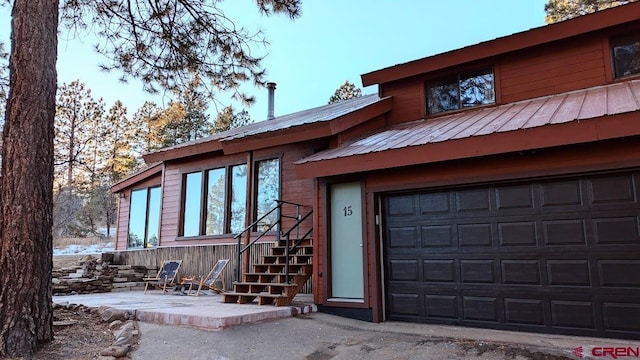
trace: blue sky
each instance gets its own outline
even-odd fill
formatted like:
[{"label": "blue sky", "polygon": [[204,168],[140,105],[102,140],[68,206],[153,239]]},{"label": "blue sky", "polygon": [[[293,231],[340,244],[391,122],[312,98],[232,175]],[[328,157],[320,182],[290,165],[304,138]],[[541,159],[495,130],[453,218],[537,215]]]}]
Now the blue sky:
[{"label": "blue sky", "polygon": [[[454,1],[420,0],[303,0],[302,16],[293,21],[284,16],[265,17],[258,14],[254,0],[228,0],[223,3],[229,16],[239,25],[252,29],[262,29],[271,44],[266,48],[255,48],[255,55],[266,55],[263,65],[267,71],[267,80],[276,82],[275,115],[282,115],[326,104],[335,89],[347,80],[361,87],[360,74],[523,31],[544,25],[544,0],[460,0]],[[59,41],[58,74],[59,84],[71,82],[76,79],[86,83],[96,97],[102,97],[109,108],[118,98],[124,103],[131,116],[147,99],[162,105],[170,100],[168,96],[150,95],[144,92],[140,83],[134,80],[125,85],[118,81],[120,73],[102,73],[97,66],[103,59],[91,49],[95,38],[72,39],[61,29]],[[255,96],[257,101],[248,111],[255,122],[266,119],[267,105],[267,89],[245,86],[244,91]],[[0,6],[0,39],[8,45],[10,29],[10,8]],[[366,87],[363,93],[377,92],[377,87]],[[224,104],[231,102],[226,95],[218,98]]]}]

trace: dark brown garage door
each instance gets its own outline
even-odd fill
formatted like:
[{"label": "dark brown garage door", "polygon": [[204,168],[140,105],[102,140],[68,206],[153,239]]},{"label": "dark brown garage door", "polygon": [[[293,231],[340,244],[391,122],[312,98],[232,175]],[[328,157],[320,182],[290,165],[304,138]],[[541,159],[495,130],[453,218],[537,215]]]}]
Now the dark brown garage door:
[{"label": "dark brown garage door", "polygon": [[632,173],[499,185],[431,192],[389,195],[384,198],[384,240],[385,289],[387,318],[393,320],[464,325],[491,328],[626,338],[640,338],[640,172]]}]

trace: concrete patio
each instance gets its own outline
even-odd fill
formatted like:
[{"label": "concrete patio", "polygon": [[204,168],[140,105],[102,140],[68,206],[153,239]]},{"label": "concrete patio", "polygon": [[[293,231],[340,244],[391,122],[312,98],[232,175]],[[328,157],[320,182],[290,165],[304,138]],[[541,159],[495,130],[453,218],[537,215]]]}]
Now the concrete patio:
[{"label": "concrete patio", "polygon": [[53,296],[53,302],[59,304],[79,304],[91,307],[107,306],[117,309],[131,311],[139,321],[168,325],[186,326],[206,330],[221,330],[230,326],[291,317],[301,313],[315,312],[317,308],[313,303],[311,295],[299,294],[294,300],[291,306],[276,307],[267,305],[222,303],[223,295],[209,292],[203,293],[198,296],[188,296],[176,291],[164,294],[160,291],[153,290],[144,295],[142,291],[131,291],[90,294]]}]

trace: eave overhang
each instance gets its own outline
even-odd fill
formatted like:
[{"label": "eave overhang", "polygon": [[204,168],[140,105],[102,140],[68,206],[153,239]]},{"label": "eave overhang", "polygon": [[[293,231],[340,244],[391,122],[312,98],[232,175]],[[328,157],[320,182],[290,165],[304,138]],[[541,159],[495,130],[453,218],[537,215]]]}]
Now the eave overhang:
[{"label": "eave overhang", "polygon": [[111,188],[111,193],[117,193],[157,174],[161,173],[162,169],[162,163],[157,163],[126,178],[114,184]]},{"label": "eave overhang", "polygon": [[466,110],[462,112],[394,126],[366,136],[361,139],[310,156],[295,162],[296,175],[303,178],[322,177],[394,168],[552,147],[592,142],[640,135],[640,80],[631,80],[624,82],[492,107]]},{"label": "eave overhang", "polygon": [[315,109],[319,112],[332,106],[326,106],[301,112],[300,117],[305,119],[299,123],[295,122],[296,114],[292,114],[279,118],[254,124],[213,135],[209,137],[159,150],[155,152],[143,155],[145,162],[149,163],[167,161],[205,154],[218,153],[222,155],[226,155],[286,144],[323,138],[335,135],[361,124],[369,120],[388,112],[392,109],[392,97],[379,98],[375,95],[352,100],[356,105],[351,109],[347,101],[334,107],[345,106],[342,111],[331,111],[326,115],[313,116]]}]

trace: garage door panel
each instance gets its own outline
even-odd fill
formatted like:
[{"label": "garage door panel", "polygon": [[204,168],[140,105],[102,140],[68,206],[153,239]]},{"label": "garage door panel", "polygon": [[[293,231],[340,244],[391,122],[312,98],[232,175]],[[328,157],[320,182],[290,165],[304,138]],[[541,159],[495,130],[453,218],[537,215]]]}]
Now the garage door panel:
[{"label": "garage door panel", "polygon": [[640,244],[640,225],[637,214],[630,216],[611,217],[601,218],[596,218],[592,220],[593,224],[595,239],[596,244]]},{"label": "garage door panel", "polygon": [[500,246],[537,246],[538,233],[536,223],[535,221],[519,221],[517,222],[504,222],[498,223],[498,234]]},{"label": "garage door panel", "polygon": [[541,268],[540,260],[501,260],[501,271],[503,284],[520,285],[542,285]]},{"label": "garage door panel", "polygon": [[564,219],[560,220],[550,220],[542,221],[544,240],[544,245],[586,245],[586,231],[584,219]]},{"label": "garage door panel", "polygon": [[640,319],[640,304],[629,302],[625,302],[605,301],[602,306],[604,315],[604,325],[606,330],[626,332],[635,333],[640,332],[640,321],[629,321],[629,319]]},{"label": "garage door panel", "polygon": [[547,260],[547,278],[549,286],[578,286],[589,287],[593,285],[591,279],[590,262],[585,259],[577,260],[559,259],[557,260]]},{"label": "garage door panel", "polygon": [[565,181],[546,183],[541,184],[539,188],[541,199],[541,204],[542,208],[557,207],[563,207],[568,208],[583,205],[582,187],[580,180],[575,180],[571,181]]},{"label": "garage door panel", "polygon": [[543,300],[539,299],[517,298],[508,297],[504,299],[505,319],[506,323],[511,324],[537,325],[541,326],[545,325],[545,313]]},{"label": "garage door panel", "polygon": [[590,180],[590,197],[593,204],[595,204],[629,202],[636,202],[638,198],[636,191],[637,187],[636,176],[630,175],[622,175],[618,176],[615,176],[603,178],[598,178]]},{"label": "garage door panel", "polygon": [[457,320],[459,316],[458,309],[458,296],[455,294],[427,294],[425,297],[425,313],[426,317],[448,319],[453,320]]},{"label": "garage door panel", "polygon": [[428,259],[422,261],[423,267],[423,282],[454,283],[458,282],[457,269],[457,261],[453,259],[444,259],[440,260],[432,259]]},{"label": "garage door panel", "polygon": [[[628,287],[638,289],[640,289],[640,260],[599,260],[597,263],[600,286],[605,287]],[[638,320],[640,323],[640,316]]]},{"label": "garage door panel", "polygon": [[499,299],[495,296],[463,296],[463,317],[465,321],[500,322]]},{"label": "garage door panel", "polygon": [[[636,173],[562,179],[516,184],[501,184],[476,188],[427,191],[385,197],[382,221],[388,318],[396,320],[443,323],[506,329],[597,336],[608,336],[640,339],[640,204],[638,197],[640,176]],[[393,217],[386,207],[396,204]]]},{"label": "garage door panel", "polygon": [[551,306],[552,324],[554,327],[587,329],[595,329],[595,325],[594,306],[593,302],[589,301],[561,300],[551,300]]}]

